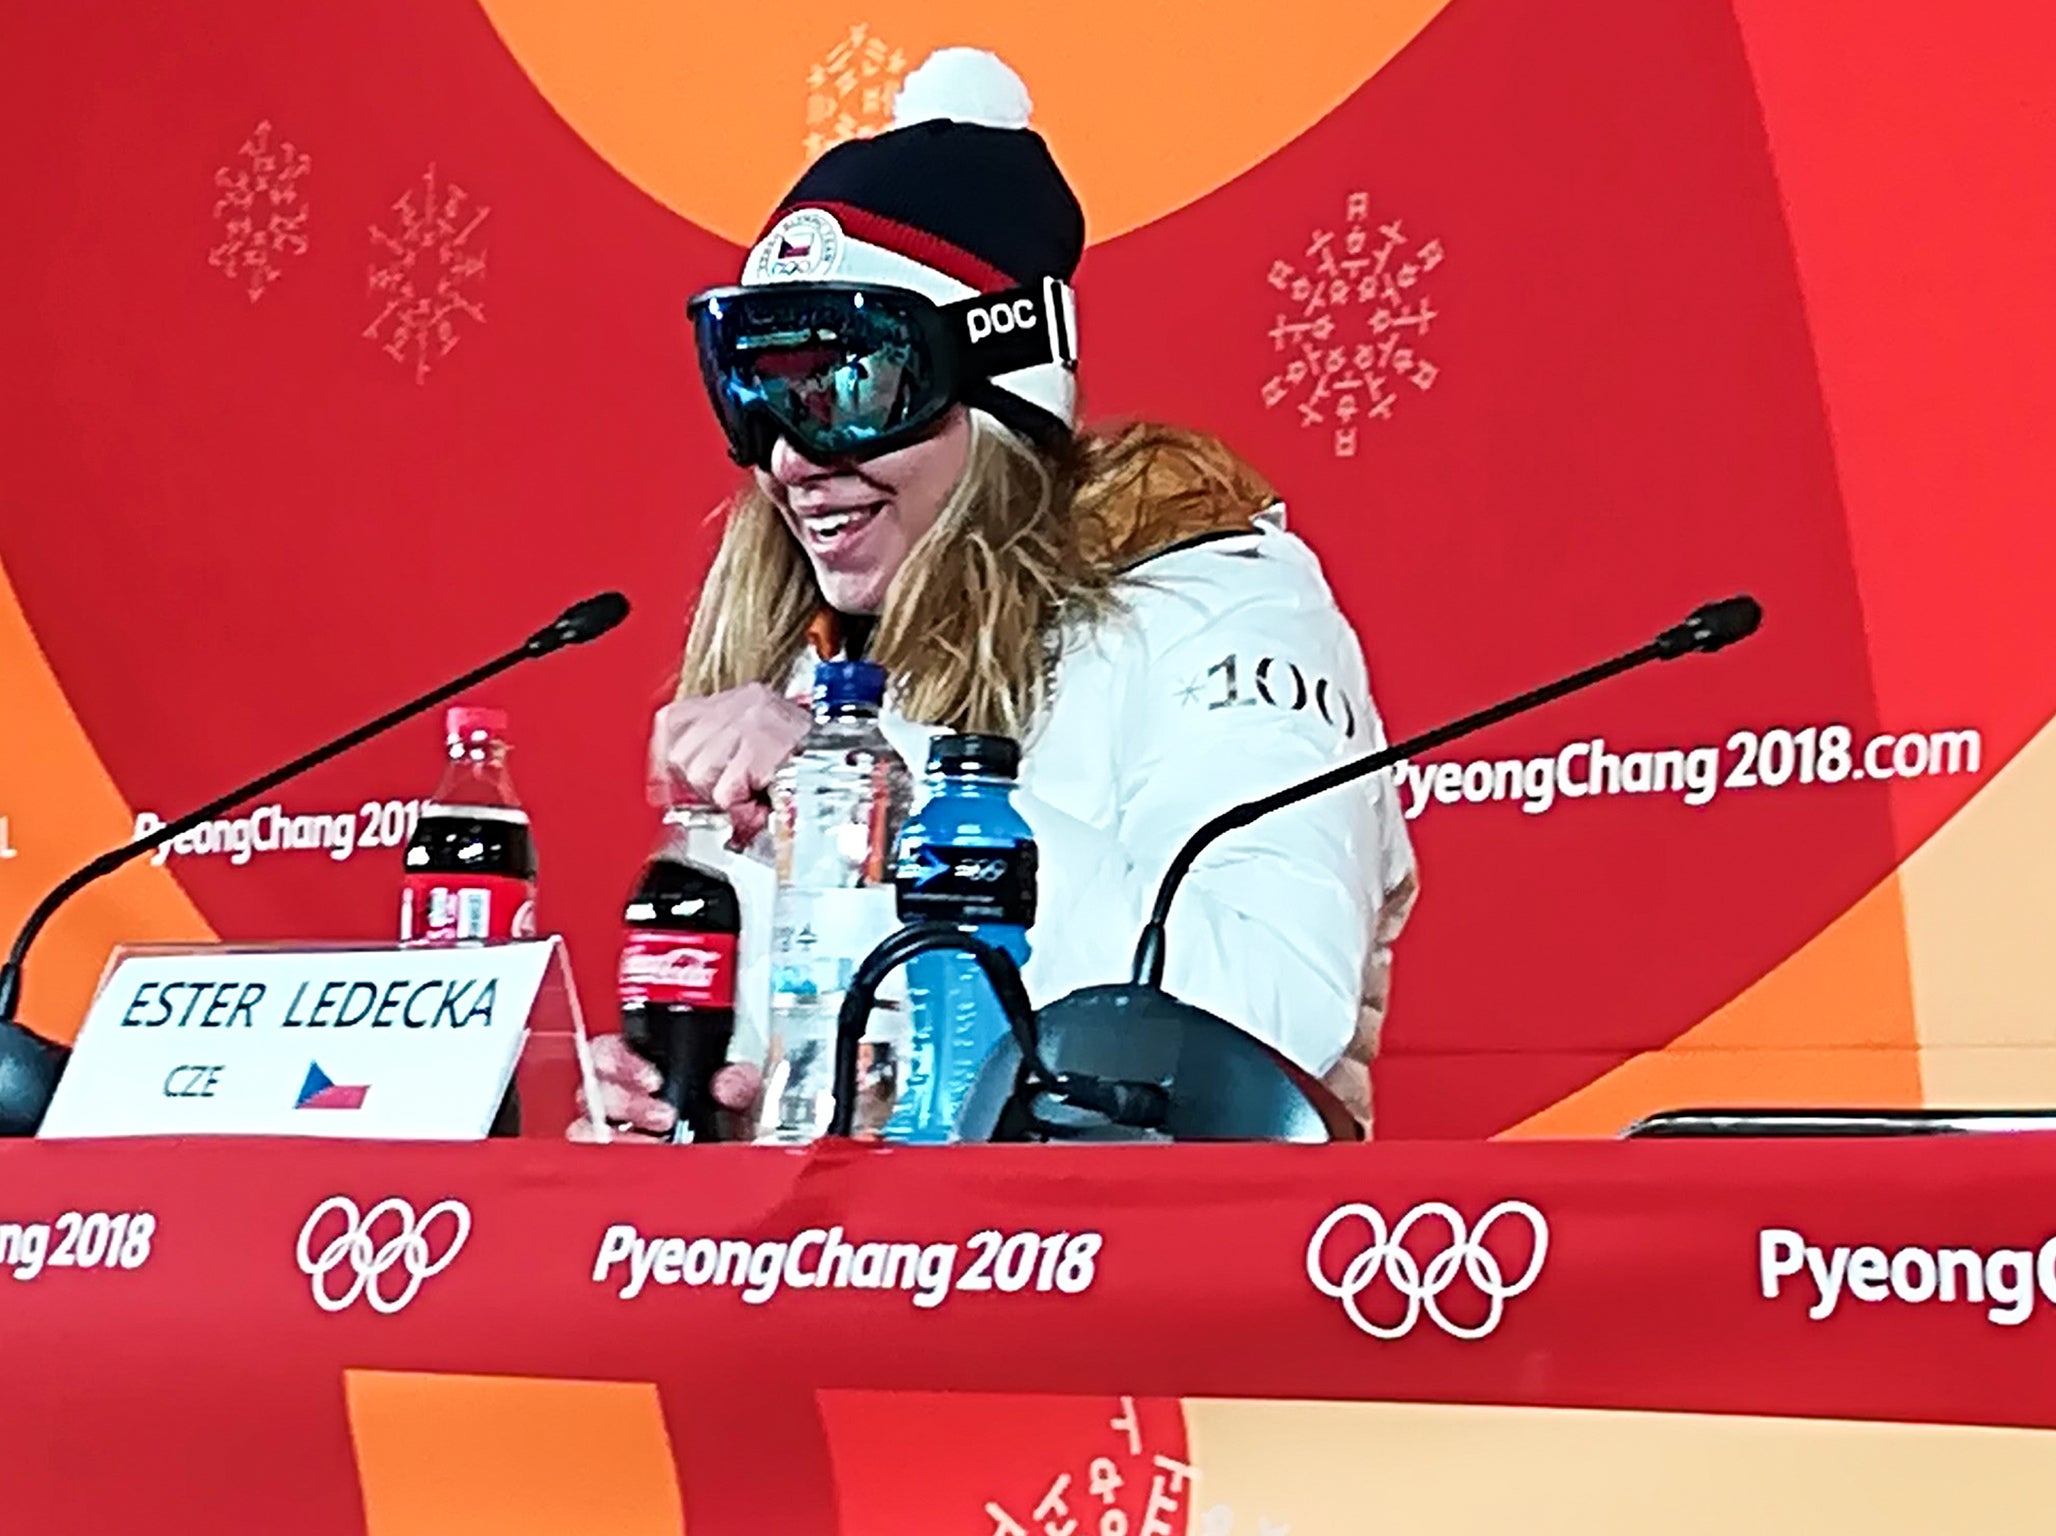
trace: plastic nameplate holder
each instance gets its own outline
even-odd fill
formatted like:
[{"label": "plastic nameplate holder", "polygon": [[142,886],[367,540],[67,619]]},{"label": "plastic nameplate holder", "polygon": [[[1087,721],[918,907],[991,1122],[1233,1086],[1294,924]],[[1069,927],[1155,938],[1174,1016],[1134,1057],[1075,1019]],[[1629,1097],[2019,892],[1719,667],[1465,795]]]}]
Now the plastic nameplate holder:
[{"label": "plastic nameplate holder", "polygon": [[351,943],[122,946],[111,954],[40,1133],[45,1138],[231,1134],[373,1139],[477,1140],[493,1134],[562,1138],[581,1082],[597,1095],[584,1023],[562,938],[446,946]]}]

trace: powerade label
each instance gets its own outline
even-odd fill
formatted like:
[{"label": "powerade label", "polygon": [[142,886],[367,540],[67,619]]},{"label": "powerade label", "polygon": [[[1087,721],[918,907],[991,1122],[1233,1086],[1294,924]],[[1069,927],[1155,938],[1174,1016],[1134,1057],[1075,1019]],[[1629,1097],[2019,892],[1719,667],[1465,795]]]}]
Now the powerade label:
[{"label": "powerade label", "polygon": [[1002,846],[919,844],[902,849],[895,867],[897,913],[903,922],[925,919],[1025,927],[1032,926],[1036,912],[1037,848],[1031,841]]},{"label": "powerade label", "polygon": [[723,1011],[733,1007],[736,935],[682,933],[630,928],[625,934],[618,974],[619,996],[623,1004],[651,1004]]},{"label": "powerade label", "polygon": [[535,935],[534,912],[535,884],[506,876],[439,873],[410,873],[403,878],[400,937],[403,942],[451,943],[472,940],[527,939]]}]

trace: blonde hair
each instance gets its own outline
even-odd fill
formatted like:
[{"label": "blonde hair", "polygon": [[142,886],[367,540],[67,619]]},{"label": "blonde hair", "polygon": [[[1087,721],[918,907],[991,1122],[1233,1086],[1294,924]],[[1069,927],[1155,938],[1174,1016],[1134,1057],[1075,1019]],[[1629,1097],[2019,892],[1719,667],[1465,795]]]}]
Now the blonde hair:
[{"label": "blonde hair", "polygon": [[[1085,436],[1060,454],[1042,454],[982,412],[972,411],[968,465],[930,530],[917,542],[890,587],[868,655],[887,669],[900,711],[909,718],[958,730],[1028,737],[1047,704],[1061,627],[1099,619],[1115,605],[1113,586],[1121,559],[1180,536],[1216,527],[1242,526],[1273,499],[1269,488],[1223,445],[1202,435],[1153,424],[1131,426],[1107,436]],[[783,688],[824,603],[810,565],[774,502],[751,480],[730,503],[720,543],[694,610],[678,696],[703,696],[754,681]]]}]

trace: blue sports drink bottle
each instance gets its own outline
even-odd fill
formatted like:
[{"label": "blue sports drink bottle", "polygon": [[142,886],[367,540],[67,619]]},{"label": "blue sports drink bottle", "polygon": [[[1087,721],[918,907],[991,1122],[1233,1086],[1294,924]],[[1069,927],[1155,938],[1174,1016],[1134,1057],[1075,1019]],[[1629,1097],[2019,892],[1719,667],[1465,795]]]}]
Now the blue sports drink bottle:
[{"label": "blue sports drink bottle", "polygon": [[[894,856],[897,910],[900,921],[935,920],[960,924],[1025,965],[1029,952],[1027,932],[1035,917],[1037,853],[1031,829],[1011,800],[1021,756],[1016,741],[996,735],[953,734],[936,738],[929,751],[923,801],[903,825]],[[896,1110],[885,1131],[888,1139],[917,1144],[951,1141],[957,1113],[987,1055],[1009,1029],[984,973],[968,955],[939,951],[918,955],[906,966],[910,1030],[908,1066]]]}]

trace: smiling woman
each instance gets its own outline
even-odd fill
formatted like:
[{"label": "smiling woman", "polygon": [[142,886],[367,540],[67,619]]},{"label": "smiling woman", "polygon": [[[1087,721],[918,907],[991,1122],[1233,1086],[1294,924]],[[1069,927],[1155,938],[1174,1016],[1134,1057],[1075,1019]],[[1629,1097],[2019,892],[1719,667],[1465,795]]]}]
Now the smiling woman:
[{"label": "smiling woman", "polygon": [[[1080,205],[1029,118],[1026,87],[990,53],[940,52],[906,81],[893,131],[834,148],[803,175],[744,264],[744,282],[694,299],[695,338],[709,402],[748,481],[733,503],[689,632],[679,700],[657,717],[654,773],[729,811],[739,843],[763,831],[767,789],[810,725],[804,698],[817,657],[868,655],[891,680],[881,728],[899,756],[918,764],[938,730],[1005,735],[1023,744],[1014,802],[1040,849],[1039,896],[1024,979],[1035,1002],[1122,976],[1149,895],[1185,834],[1223,808],[1384,742],[1358,645],[1307,548],[1287,532],[1271,488],[1217,440],[1162,425],[1095,433],[1076,426],[1076,330],[1069,284],[1086,242]],[[1383,1007],[1385,959],[1414,894],[1411,853],[1393,787],[1383,779],[1308,803],[1220,841],[1197,864],[1172,922],[1170,990],[1237,1024],[1333,1084],[1368,1118],[1367,1066]],[[1270,672],[1320,680],[1320,710],[1222,708],[1205,683],[1241,656],[1260,693]],[[606,1118],[652,1131],[665,1128],[645,1067],[624,1052],[603,1058]],[[757,1084],[741,1070],[715,1089],[739,1108]]]},{"label": "smiling woman", "polygon": [[758,490],[773,503],[812,564],[823,597],[834,609],[853,614],[875,614],[883,607],[889,583],[913,550],[942,520],[943,503],[954,486],[964,483],[972,435],[969,417],[959,409],[923,442],[844,469],[817,466],[781,435],[774,446],[768,468],[756,472]]},{"label": "smiling woman", "polygon": [[808,462],[783,436],[734,507],[690,632],[682,689],[688,698],[759,681],[783,686],[811,630],[826,649],[867,631],[866,652],[904,682],[902,705],[913,717],[966,730],[1024,737],[1047,696],[1044,639],[1067,614],[1081,618],[1103,610],[1108,573],[1088,544],[1089,525],[1073,514],[1070,490],[1081,478],[1075,466],[1050,462],[982,414],[957,407],[926,441],[872,459],[826,467]]}]

